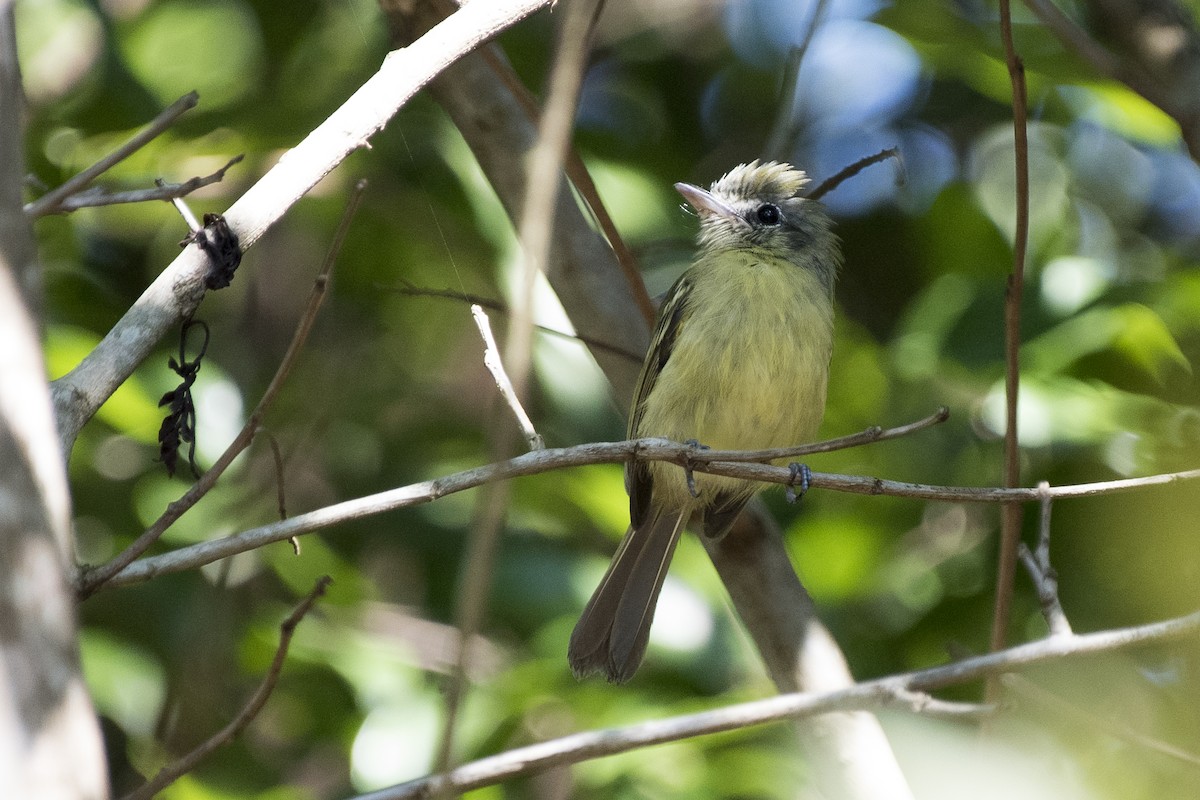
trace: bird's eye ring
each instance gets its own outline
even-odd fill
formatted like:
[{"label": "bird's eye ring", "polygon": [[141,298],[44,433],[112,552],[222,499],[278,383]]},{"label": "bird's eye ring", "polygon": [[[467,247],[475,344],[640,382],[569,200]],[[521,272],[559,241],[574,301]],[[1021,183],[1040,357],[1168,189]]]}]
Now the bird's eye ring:
[{"label": "bird's eye ring", "polygon": [[770,203],[761,205],[756,211],[755,215],[758,221],[763,224],[772,226],[780,224],[782,220],[782,215],[779,207]]}]

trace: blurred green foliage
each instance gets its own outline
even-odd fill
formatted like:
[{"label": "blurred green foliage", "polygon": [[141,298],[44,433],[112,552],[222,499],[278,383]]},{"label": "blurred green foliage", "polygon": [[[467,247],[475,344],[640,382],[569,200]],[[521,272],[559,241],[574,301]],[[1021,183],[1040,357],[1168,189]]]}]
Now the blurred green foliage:
[{"label": "blurred green foliage", "polygon": [[[1002,311],[1014,215],[1009,87],[991,4],[896,3],[835,3],[801,70],[793,159],[819,179],[884,146],[900,146],[909,180],[898,186],[889,164],[872,168],[829,197],[847,253],[825,434],[911,421],[947,404],[950,422],[912,438],[812,458],[813,469],[947,485],[1000,483],[1003,376]],[[476,512],[473,492],[307,536],[297,558],[286,543],[201,570],[99,594],[83,604],[85,668],[105,727],[115,790],[124,790],[228,721],[267,669],[287,609],[325,572],[337,582],[299,632],[277,693],[247,733],[161,796],[175,800],[340,797],[427,773],[440,729],[464,542]],[[283,452],[288,512],[294,513],[483,463],[493,389],[464,303],[403,293],[407,285],[505,298],[514,264],[514,232],[464,144],[434,102],[422,95],[294,209],[249,254],[231,289],[208,296],[199,312],[214,332],[197,388],[201,464],[211,464],[270,381],[355,179],[371,180],[311,341],[265,424]],[[1018,17],[1018,44],[1029,68],[1033,218],[1023,323],[1023,477],[1061,485],[1195,467],[1200,459],[1200,272],[1200,170],[1182,154],[1174,124],[1124,87],[1095,76],[1028,17]],[[240,151],[247,161],[190,201],[199,210],[222,210],[370,75],[386,51],[385,29],[373,0],[220,0],[23,0],[16,9],[29,104],[27,166],[38,183],[53,187],[100,156],[183,92],[200,89],[201,106],[103,180],[121,188],[209,173]],[[646,666],[626,688],[573,680],[563,657],[569,629],[626,525],[620,468],[604,465],[517,481],[455,755],[464,760],[577,730],[690,711],[773,691],[700,546],[685,540],[668,583]],[[758,154],[775,114],[782,61],[811,18],[812,3],[753,0],[724,7],[688,2],[608,4],[583,92],[576,142],[656,294],[687,264],[693,225],[669,187],[676,180],[706,181]],[[966,729],[905,717],[885,720],[914,783],[927,797],[979,796],[980,781],[1003,787],[995,797],[1193,798],[1197,769],[1089,721],[1088,714],[1194,753],[1200,737],[1198,653],[1193,643],[1043,668],[1029,678],[1085,715],[1077,718],[1022,695],[984,753]],[[948,649],[987,648],[998,521],[996,508],[810,492],[797,511],[772,494],[796,566],[860,678],[944,662]],[[1053,552],[1065,608],[1079,631],[1142,622],[1195,609],[1200,565],[1200,491],[1184,484],[1055,505]],[[54,376],[75,365],[172,257],[185,228],[166,203],[89,210],[37,222],[47,295],[46,352]],[[80,559],[100,563],[129,542],[187,487],[156,464],[157,398],[176,382],[165,361],[179,344],[167,341],[82,433],[71,459]],[[641,751],[475,793],[472,797],[789,797],[807,769],[786,727],[777,726]],[[546,335],[538,341],[532,415],[551,446],[623,437],[623,406],[578,344]],[[160,549],[211,538],[274,519],[277,480],[270,449],[261,437],[215,490],[164,537]],[[551,52],[552,20],[543,12],[500,40],[525,81],[540,92]],[[1019,577],[1012,639],[1044,635],[1035,595]],[[562,330],[561,312],[544,302],[542,322]]]}]

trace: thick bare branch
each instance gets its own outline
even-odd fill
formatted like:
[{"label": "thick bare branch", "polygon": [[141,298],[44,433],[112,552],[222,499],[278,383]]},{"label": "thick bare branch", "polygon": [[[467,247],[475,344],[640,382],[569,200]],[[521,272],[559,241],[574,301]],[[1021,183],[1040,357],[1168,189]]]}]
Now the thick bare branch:
[{"label": "thick bare branch", "polygon": [[[701,537],[742,621],[760,653],[772,681],[781,693],[837,691],[854,685],[854,678],[839,646],[817,616],[815,606],[800,581],[784,547],[779,526],[760,502],[743,512],[728,535],[716,542]],[[870,798],[880,800],[912,797],[878,720],[865,710],[846,711],[811,718],[796,728],[802,754],[813,772],[813,785],[823,793],[842,798]]]},{"label": "thick bare branch", "polygon": [[[326,296],[332,271],[366,186],[365,181],[359,181],[344,213],[337,232],[317,275],[307,303],[288,347],[268,387],[241,430],[217,460],[184,495],[170,505],[150,527],[115,557],[101,566],[80,569],[75,581],[77,593],[81,599],[91,595],[108,580],[148,549],[176,521],[210,491],[238,455],[250,446],[258,432],[263,419],[280,391],[307,340],[313,324]],[[278,491],[280,515],[285,518],[283,498],[282,474],[278,474],[279,487]],[[282,472],[278,449],[274,447],[277,472]]]},{"label": "thick bare branch", "polygon": [[[251,247],[276,220],[352,152],[364,146],[421,87],[454,61],[513,24],[548,4],[550,0],[496,0],[466,5],[409,47],[390,52],[377,72],[337,110],[285,156],[226,212],[225,218],[245,249]],[[81,364],[54,383],[53,393],[63,450],[68,453],[81,427],[144,360],[164,334],[195,309],[202,298],[207,261],[197,246],[188,247],[172,262]]]},{"label": "thick bare branch", "polygon": [[0,797],[98,799],[106,796],[107,776],[99,726],[81,673],[77,644],[77,619],[67,576],[72,559],[71,510],[65,466],[57,442],[41,346],[38,315],[40,291],[33,232],[21,204],[24,155],[22,123],[25,113],[17,56],[12,3],[0,0],[0,343],[0,524],[0,781]]}]

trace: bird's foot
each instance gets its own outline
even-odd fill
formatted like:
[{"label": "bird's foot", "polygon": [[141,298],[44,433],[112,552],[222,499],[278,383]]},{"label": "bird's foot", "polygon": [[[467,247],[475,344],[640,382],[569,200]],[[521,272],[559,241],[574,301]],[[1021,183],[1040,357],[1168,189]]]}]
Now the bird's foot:
[{"label": "bird's foot", "polygon": [[[684,470],[688,491],[693,498],[698,498],[699,494],[697,488],[692,466],[692,459],[690,455],[685,459]],[[683,442],[690,448],[696,451],[711,449],[707,445],[703,445],[697,439],[690,439]]]},{"label": "bird's foot", "polygon": [[[810,488],[811,478],[811,471],[806,464],[793,462],[788,465],[790,476],[790,480],[785,489],[785,497],[790,504],[794,504],[799,501]],[[797,485],[800,489],[797,494]]]}]

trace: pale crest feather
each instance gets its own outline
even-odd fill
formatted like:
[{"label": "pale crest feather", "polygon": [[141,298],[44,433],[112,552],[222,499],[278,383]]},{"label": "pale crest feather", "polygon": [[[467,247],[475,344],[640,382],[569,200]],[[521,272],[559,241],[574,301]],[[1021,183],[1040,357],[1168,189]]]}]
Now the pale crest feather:
[{"label": "pale crest feather", "polygon": [[727,197],[744,199],[752,197],[782,199],[794,197],[810,180],[804,171],[798,169],[789,164],[774,161],[761,164],[757,159],[747,164],[738,165],[712,184],[711,191],[715,194]]}]

